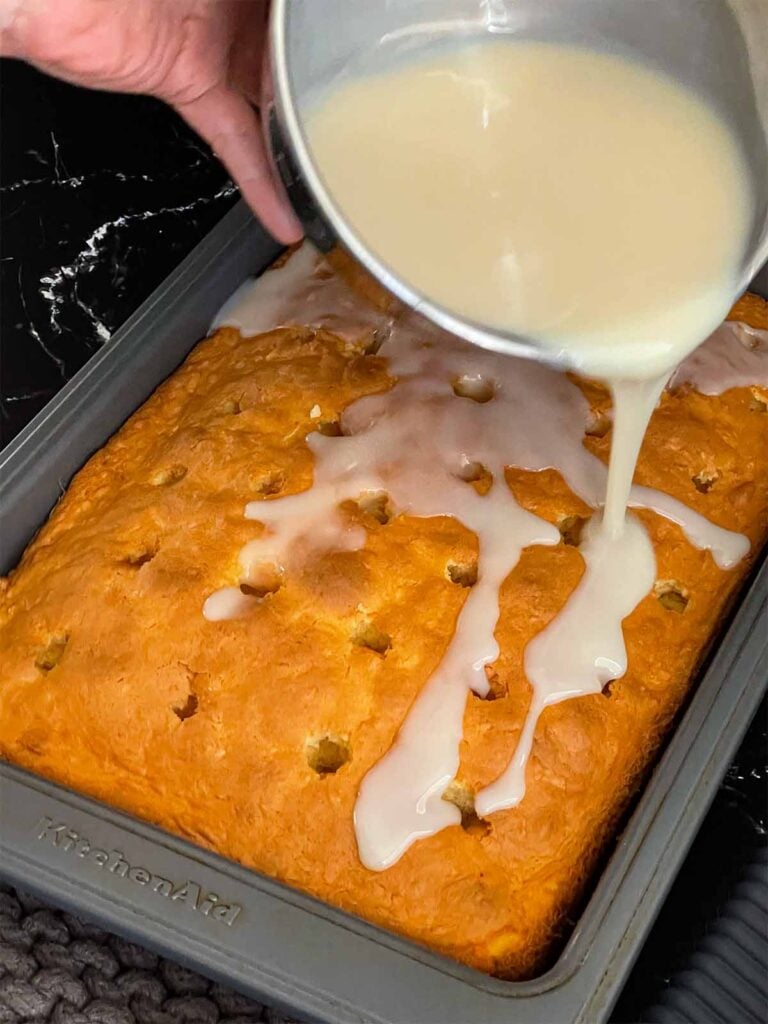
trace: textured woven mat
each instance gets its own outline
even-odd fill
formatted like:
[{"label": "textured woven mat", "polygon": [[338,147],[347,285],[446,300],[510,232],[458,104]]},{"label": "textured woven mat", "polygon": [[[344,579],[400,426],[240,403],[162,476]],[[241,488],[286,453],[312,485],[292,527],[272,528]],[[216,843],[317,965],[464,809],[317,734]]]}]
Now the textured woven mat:
[{"label": "textured woven mat", "polygon": [[37,899],[0,884],[0,1024],[296,1024],[275,1011],[63,911],[56,911]]}]

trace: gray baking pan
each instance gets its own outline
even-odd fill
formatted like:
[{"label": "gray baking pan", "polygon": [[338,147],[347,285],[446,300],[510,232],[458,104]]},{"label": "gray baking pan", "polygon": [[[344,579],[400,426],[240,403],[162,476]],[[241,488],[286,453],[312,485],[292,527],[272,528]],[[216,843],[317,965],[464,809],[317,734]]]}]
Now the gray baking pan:
[{"label": "gray baking pan", "polygon": [[[768,562],[755,574],[595,887],[560,958],[545,975],[525,983],[502,982],[464,967],[126,815],[8,765],[0,765],[0,873],[10,881],[98,921],[106,927],[297,1015],[331,1024],[469,1024],[587,1024],[604,1022],[740,739],[760,701],[768,676]],[[164,284],[0,457],[0,530],[3,571],[11,567],[74,473],[188,353],[225,299],[248,275],[260,272],[278,251],[241,206],[232,211]]]}]

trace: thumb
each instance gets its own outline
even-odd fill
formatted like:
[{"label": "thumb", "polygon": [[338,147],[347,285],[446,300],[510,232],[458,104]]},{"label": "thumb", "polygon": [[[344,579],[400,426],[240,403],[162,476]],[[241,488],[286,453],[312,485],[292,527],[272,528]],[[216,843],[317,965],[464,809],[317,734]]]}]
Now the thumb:
[{"label": "thumb", "polygon": [[276,184],[269,163],[262,138],[260,124],[255,111],[243,95],[224,85],[219,85],[190,102],[173,104],[176,110],[211,146],[238,185],[243,197],[261,221],[275,238],[286,244],[298,241],[303,236],[303,230],[296,216]]}]

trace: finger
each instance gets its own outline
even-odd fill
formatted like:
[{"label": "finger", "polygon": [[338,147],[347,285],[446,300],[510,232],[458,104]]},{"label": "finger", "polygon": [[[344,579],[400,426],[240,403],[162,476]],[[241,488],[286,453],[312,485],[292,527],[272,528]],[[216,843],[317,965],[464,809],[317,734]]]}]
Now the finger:
[{"label": "finger", "polygon": [[233,37],[229,65],[229,82],[248,99],[252,105],[258,106],[260,99],[260,87],[266,42],[268,6],[264,0],[241,0],[235,6],[234,12]]},{"label": "finger", "polygon": [[258,118],[247,100],[239,93],[223,85],[216,87],[193,101],[174,105],[183,118],[210,144],[238,185],[243,197],[273,236],[286,244],[298,241],[303,235],[303,229],[282,191],[282,187],[275,182],[264,147]]}]

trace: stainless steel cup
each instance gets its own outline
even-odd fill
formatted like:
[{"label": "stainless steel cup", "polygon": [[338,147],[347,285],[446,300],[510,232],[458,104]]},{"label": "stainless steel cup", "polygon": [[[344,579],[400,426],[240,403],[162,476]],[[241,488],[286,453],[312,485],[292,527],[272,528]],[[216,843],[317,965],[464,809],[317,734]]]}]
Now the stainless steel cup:
[{"label": "stainless steel cup", "polygon": [[677,79],[713,106],[731,127],[744,151],[755,199],[755,213],[736,288],[744,288],[768,257],[768,0],[586,0],[273,0],[264,121],[273,162],[309,237],[325,252],[340,245],[354,260],[399,299],[448,330],[486,348],[541,358],[553,357],[532,338],[517,336],[459,316],[417,291],[367,247],[345,216],[344,197],[330,194],[306,136],[306,117],[321,97],[345,78],[383,69],[413,54],[489,34],[561,42],[634,57]]}]

